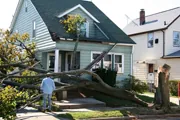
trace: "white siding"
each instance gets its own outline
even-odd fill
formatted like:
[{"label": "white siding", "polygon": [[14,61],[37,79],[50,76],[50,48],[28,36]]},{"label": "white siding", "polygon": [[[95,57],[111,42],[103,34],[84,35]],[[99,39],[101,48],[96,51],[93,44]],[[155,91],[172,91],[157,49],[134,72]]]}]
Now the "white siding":
[{"label": "white siding", "polygon": [[[32,3],[31,0],[24,0],[24,1],[21,7],[20,11],[18,15],[14,26],[12,30],[14,33],[17,29],[20,34],[27,33],[30,35],[30,39],[35,42],[37,43],[37,48],[38,50],[43,49],[54,48],[55,46],[55,42],[52,41],[51,37],[47,28],[47,27],[43,21],[41,17]],[[34,40],[32,40],[32,35],[33,23],[34,19],[36,22],[36,39]],[[27,1],[28,10],[26,13],[25,10],[25,1]]]},{"label": "white siding", "polygon": [[[136,44],[134,48],[134,61],[142,61],[158,59],[163,56],[163,33],[160,31],[156,32],[154,32],[154,39],[153,44],[155,45],[151,48],[148,48],[147,46],[148,38],[148,34],[146,33],[147,34],[142,34],[134,36],[130,36],[132,40],[133,40],[137,43]],[[158,44],[155,44],[155,39],[159,39],[159,40]]]},{"label": "white siding", "polygon": [[166,36],[165,47],[166,45],[165,49],[166,47],[165,54],[166,55],[167,55],[177,51],[180,50],[180,47],[173,47],[173,31],[179,31],[180,33],[180,18],[178,18],[166,31]]},{"label": "white siding", "polygon": [[133,69],[134,75],[135,77],[136,75],[136,79],[137,78],[144,81],[145,80],[147,80],[147,71],[148,69],[147,64],[140,64],[134,63]]}]

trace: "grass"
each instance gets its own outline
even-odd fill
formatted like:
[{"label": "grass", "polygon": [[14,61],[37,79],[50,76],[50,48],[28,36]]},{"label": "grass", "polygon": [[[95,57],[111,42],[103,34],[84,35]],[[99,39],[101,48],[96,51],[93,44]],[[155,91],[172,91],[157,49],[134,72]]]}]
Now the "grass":
[{"label": "grass", "polygon": [[[153,109],[148,108],[144,108],[140,107],[138,108],[129,109],[119,110],[114,110],[98,111],[82,112],[71,112],[64,114],[59,114],[58,117],[61,118],[67,118],[73,120],[85,119],[96,118],[118,117],[118,118],[126,116],[130,116],[145,115],[161,115],[165,114],[162,110],[158,111]],[[172,108],[170,112],[168,113],[171,114],[179,114],[180,110],[180,108]],[[166,114],[168,114],[167,112]]]},{"label": "grass", "polygon": [[116,110],[112,111],[98,111],[84,112],[71,112],[64,114],[57,115],[59,116],[57,117],[72,119],[72,120],[85,119],[93,118],[108,117],[121,117],[125,115],[121,112],[122,111]]}]

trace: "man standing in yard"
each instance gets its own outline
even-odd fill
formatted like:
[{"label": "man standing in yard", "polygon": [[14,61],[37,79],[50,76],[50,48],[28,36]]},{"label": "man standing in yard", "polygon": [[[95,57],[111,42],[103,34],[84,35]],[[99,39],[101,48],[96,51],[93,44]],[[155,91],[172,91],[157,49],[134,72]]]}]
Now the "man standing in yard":
[{"label": "man standing in yard", "polygon": [[43,93],[43,112],[47,111],[46,110],[46,102],[48,98],[48,110],[51,111],[51,106],[52,102],[51,104],[52,93],[55,89],[55,87],[54,80],[49,77],[47,77],[43,79],[41,85],[41,89]]}]

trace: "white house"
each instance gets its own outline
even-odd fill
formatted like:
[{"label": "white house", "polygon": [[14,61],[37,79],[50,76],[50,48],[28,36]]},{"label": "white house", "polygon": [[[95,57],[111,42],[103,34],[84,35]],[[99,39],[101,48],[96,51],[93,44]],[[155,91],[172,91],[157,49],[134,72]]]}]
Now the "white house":
[{"label": "white house", "polygon": [[163,65],[164,63],[168,64],[172,67],[170,71],[170,80],[180,80],[180,7],[176,7],[178,8],[175,8],[157,13],[151,15],[145,16],[145,12],[144,9],[141,9],[140,14],[140,18],[138,18],[134,20],[124,28],[124,32],[130,36],[136,43],[136,46],[134,47],[133,62],[133,75],[138,78],[142,80],[148,80],[148,82],[154,82],[155,77],[158,67]]}]

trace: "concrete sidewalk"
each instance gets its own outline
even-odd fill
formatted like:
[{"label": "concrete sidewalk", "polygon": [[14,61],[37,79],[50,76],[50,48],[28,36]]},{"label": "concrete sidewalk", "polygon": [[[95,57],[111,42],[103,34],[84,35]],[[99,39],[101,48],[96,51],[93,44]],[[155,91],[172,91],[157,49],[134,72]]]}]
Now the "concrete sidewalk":
[{"label": "concrete sidewalk", "polygon": [[26,107],[25,109],[18,112],[17,115],[17,119],[15,120],[60,120],[54,116],[56,116],[57,115],[52,112],[51,114],[50,112],[43,113],[39,111],[38,110],[31,107]]},{"label": "concrete sidewalk", "polygon": [[62,112],[49,112],[43,113],[39,111],[38,110],[31,107],[26,107],[25,109],[18,112],[17,115],[17,119],[15,120],[60,120],[58,119],[63,120],[67,120],[69,119],[60,118],[62,119],[58,118],[57,119],[57,115],[62,114],[66,114],[68,112],[83,112],[88,111],[101,110],[99,111],[103,110],[101,111],[108,110],[115,110],[132,109],[135,107],[120,107],[116,108],[106,107],[93,108],[89,108],[73,109],[62,109]]}]

